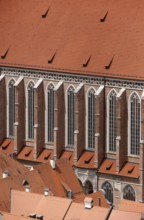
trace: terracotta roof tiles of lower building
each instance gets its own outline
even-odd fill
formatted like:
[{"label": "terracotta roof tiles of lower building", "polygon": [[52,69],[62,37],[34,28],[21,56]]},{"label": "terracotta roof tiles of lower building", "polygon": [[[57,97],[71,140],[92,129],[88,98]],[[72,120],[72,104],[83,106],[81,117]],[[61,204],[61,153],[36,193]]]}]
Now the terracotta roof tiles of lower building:
[{"label": "terracotta roof tiles of lower building", "polygon": [[86,196],[93,199],[93,205],[96,206],[107,208],[110,208],[110,206],[107,201],[103,193],[99,191],[96,192],[88,195],[82,195],[81,197],[79,196],[78,198],[74,199],[74,202],[79,203],[83,203],[85,196]]},{"label": "terracotta roof tiles of lower building", "polygon": [[120,202],[119,206],[119,210],[123,211],[132,212],[144,213],[144,203],[140,203],[140,202],[133,201],[122,199]]},{"label": "terracotta roof tiles of lower building", "polygon": [[130,220],[128,219],[133,220],[141,220],[142,218],[141,219],[141,214],[140,213],[128,212],[116,210],[113,210],[109,218],[107,219],[110,220]]}]

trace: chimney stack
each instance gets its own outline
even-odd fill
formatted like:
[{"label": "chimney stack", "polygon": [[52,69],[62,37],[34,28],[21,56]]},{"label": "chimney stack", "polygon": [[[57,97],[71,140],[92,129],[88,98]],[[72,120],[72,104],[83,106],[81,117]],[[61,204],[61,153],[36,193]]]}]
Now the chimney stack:
[{"label": "chimney stack", "polygon": [[2,174],[2,178],[5,178],[9,176],[9,174],[8,170],[5,170]]},{"label": "chimney stack", "polygon": [[50,162],[52,169],[55,169],[55,159],[54,158],[50,160]]},{"label": "chimney stack", "polygon": [[49,188],[45,188],[44,191],[44,195],[46,198],[49,194]]},{"label": "chimney stack", "polygon": [[91,209],[93,206],[93,199],[89,197],[85,197],[84,202],[85,208],[87,209]]}]

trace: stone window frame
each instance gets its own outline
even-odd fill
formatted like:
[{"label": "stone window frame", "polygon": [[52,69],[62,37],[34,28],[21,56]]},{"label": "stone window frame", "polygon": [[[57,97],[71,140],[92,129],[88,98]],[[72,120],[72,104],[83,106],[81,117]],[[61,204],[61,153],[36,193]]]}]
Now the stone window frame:
[{"label": "stone window frame", "polygon": [[[136,91],[133,91],[130,95],[128,101],[128,155],[131,156],[135,157],[139,157],[140,152],[140,148],[139,145],[140,147],[141,133],[141,123],[140,125],[141,119],[141,99],[139,95]],[[139,138],[135,137],[132,138],[135,139],[133,138],[139,139],[139,144],[137,141],[137,146],[132,146],[131,143],[131,138],[132,140],[131,136],[133,135],[132,132],[131,117],[131,106],[132,108],[131,103],[132,103],[131,99],[134,94],[136,95],[139,101],[139,115],[135,117],[137,117],[139,121],[139,134],[134,134],[139,136]],[[136,132],[137,133],[135,129],[133,132]]]},{"label": "stone window frame", "polygon": [[[51,82],[47,85],[46,90],[45,96],[46,100],[46,108],[45,121],[46,127],[45,125],[46,133],[45,131],[46,136],[45,136],[46,138],[45,139],[46,143],[51,144],[55,143],[54,142],[54,90],[55,86],[53,82]],[[49,96],[48,93],[50,87],[50,89],[53,88],[53,102],[52,100],[49,100],[48,96]],[[48,103],[50,101],[50,104],[52,101],[53,106],[53,110],[51,109],[51,105],[49,108]],[[52,131],[49,131],[50,127],[51,127],[51,123],[53,124],[53,134],[52,136]],[[51,120],[50,118],[51,122],[50,125],[49,122],[49,116],[51,115],[51,111],[53,112],[52,115]],[[52,138],[50,141],[49,136],[49,135],[53,137]],[[49,111],[50,109],[50,115],[48,115],[49,113],[48,109]]]},{"label": "stone window frame", "polygon": [[[32,140],[34,139],[34,90],[35,82],[32,80],[31,80],[27,83],[26,92],[26,139],[28,140]],[[29,123],[29,100],[30,102],[28,95],[29,97],[29,88],[30,84],[33,84],[33,111],[31,112],[33,117],[32,118],[30,121],[32,121],[33,123],[32,122],[33,126],[30,128],[32,129],[32,127],[33,127],[33,131],[31,131],[31,135],[29,135],[29,128],[30,130]]]},{"label": "stone window frame", "polygon": [[[75,120],[74,122],[75,114],[75,89],[74,85],[70,84],[66,90],[65,96],[67,97],[65,97],[66,103],[65,101],[66,109],[66,115],[65,120],[66,118],[65,123],[66,121],[65,126],[65,146],[69,148],[72,148],[73,150],[74,146],[74,128]],[[69,100],[68,93],[71,88],[73,91],[73,107],[72,105],[73,111],[73,117],[72,117],[68,119],[70,111],[68,114],[68,111],[69,107],[67,106],[71,103],[68,103],[68,98]],[[69,131],[69,124],[67,124],[71,121],[72,123],[72,127],[71,126]],[[72,134],[71,130],[73,130],[73,134]],[[71,128],[73,127],[73,129]]]},{"label": "stone window frame", "polygon": [[113,188],[111,183],[107,181],[106,181],[102,184],[101,188],[105,193],[105,197],[108,201],[109,203],[113,204],[114,202],[114,188]]},{"label": "stone window frame", "polygon": [[[96,123],[95,119],[96,109],[96,100],[95,96],[96,90],[92,85],[87,91],[86,96],[86,149],[90,150],[94,150],[95,148],[95,133]],[[89,94],[93,89],[94,98],[95,102],[94,100],[94,111],[93,116],[94,118],[93,131],[94,129],[93,134],[93,147],[89,147],[89,102],[88,97],[89,99]]]},{"label": "stone window frame", "polygon": [[123,189],[123,199],[129,200],[132,201],[136,201],[136,193],[134,189],[131,185],[127,184],[129,185],[126,185]]},{"label": "stone window frame", "polygon": [[[118,93],[117,92],[113,87],[109,92],[107,96],[107,134],[106,132],[107,138],[107,152],[115,154],[116,153],[116,97]],[[111,136],[110,130],[111,132],[110,123],[110,113],[111,115],[114,114],[110,112],[110,97],[113,92],[115,93],[115,115],[112,116],[115,116],[115,120],[113,120],[115,123],[115,130],[113,129],[112,129],[114,133],[112,135],[113,137],[115,132],[115,147],[113,146],[111,150],[110,145],[110,134]]]},{"label": "stone window frame", "polygon": [[[7,86],[7,135],[8,137],[12,137],[13,139],[14,135],[14,130],[15,114],[15,87],[14,85],[16,82],[14,78],[12,78],[8,81]],[[10,93],[10,84],[13,85],[13,88],[14,90],[12,94],[12,90]],[[13,100],[9,98],[13,95],[14,96],[13,103],[9,103]],[[11,115],[11,119],[13,122],[11,125],[10,122],[10,115]],[[13,123],[13,131],[11,130],[10,132],[10,129],[12,129],[12,125]],[[13,108],[12,106],[13,104]],[[11,113],[10,112],[11,109]]]}]

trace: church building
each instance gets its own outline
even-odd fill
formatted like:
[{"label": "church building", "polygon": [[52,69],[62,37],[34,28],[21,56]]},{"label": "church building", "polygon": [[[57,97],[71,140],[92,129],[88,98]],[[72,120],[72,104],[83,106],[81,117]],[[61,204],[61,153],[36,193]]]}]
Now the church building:
[{"label": "church building", "polygon": [[52,159],[67,158],[73,166],[76,174],[86,193],[90,193],[102,190],[109,202],[117,206],[122,198],[139,202],[144,202],[144,16],[143,12],[144,1],[132,0],[123,0],[119,1],[111,0],[30,0],[0,0],[0,150],[6,151],[23,163],[30,166],[36,163],[46,162]]}]

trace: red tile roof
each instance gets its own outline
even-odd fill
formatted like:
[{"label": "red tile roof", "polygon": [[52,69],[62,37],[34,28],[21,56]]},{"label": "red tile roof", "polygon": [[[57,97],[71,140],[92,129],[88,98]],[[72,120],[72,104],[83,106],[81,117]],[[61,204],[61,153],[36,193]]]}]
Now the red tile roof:
[{"label": "red tile roof", "polygon": [[20,216],[22,215],[26,217],[33,213],[38,214],[40,214],[45,217],[42,219],[46,219],[51,220],[49,219],[59,220],[64,219],[64,217],[68,209],[72,202],[72,200],[71,199],[55,197],[48,196],[46,197],[43,195],[36,194],[32,193],[27,193],[14,190],[12,190],[12,205],[11,210],[12,214],[15,214]]},{"label": "red tile roof", "polygon": [[63,151],[60,157],[61,159],[65,159],[65,158],[69,160],[70,164],[73,165],[74,161],[74,153],[70,151]]},{"label": "red tile roof", "polygon": [[109,218],[109,220],[129,220],[127,219],[134,220],[141,220],[141,214],[140,213],[128,212],[121,211],[117,210],[113,210]]},{"label": "red tile roof", "polygon": [[35,169],[37,169],[40,175],[44,182],[49,188],[53,193],[54,195],[59,196],[67,197],[67,195],[68,191],[72,191],[74,198],[84,195],[83,189],[82,188],[78,180],[77,179],[73,170],[72,167],[67,159],[60,159],[56,160],[56,168],[53,170],[50,165],[49,163],[43,164],[42,164],[35,166]]},{"label": "red tile roof", "polygon": [[133,201],[122,199],[120,202],[119,206],[119,210],[124,211],[130,212],[134,212],[143,213],[144,211],[144,203],[140,203],[140,202]]},{"label": "red tile roof", "polygon": [[84,220],[94,220],[96,219],[101,220],[105,220],[109,211],[109,209],[100,207],[94,207],[91,209],[90,210],[85,208],[84,205],[85,204],[73,203],[72,203],[69,209],[65,218],[65,220],[75,219]]},{"label": "red tile roof", "polygon": [[79,203],[83,203],[86,196],[93,199],[93,205],[96,206],[107,208],[110,208],[110,205],[108,204],[106,199],[105,198],[104,194],[101,192],[97,191],[97,192],[87,195],[84,195],[75,199],[74,198],[74,202]]},{"label": "red tile roof", "polygon": [[[46,0],[33,0],[29,1],[23,0],[0,0],[0,7],[0,66],[6,66],[23,67],[35,69],[51,70],[85,74],[119,78],[140,79],[144,79],[143,68],[144,70],[144,40],[143,42],[144,28],[143,15],[144,1],[130,0],[123,0],[119,1],[109,0],[93,0],[89,1],[75,0],[74,2],[69,0],[63,0],[59,1],[55,0],[49,2]],[[49,7],[48,16],[43,16],[46,12]],[[82,66],[89,60],[87,67]]]},{"label": "red tile roof", "polygon": [[0,180],[0,210],[5,211],[10,211],[10,190],[13,189],[24,191],[25,191],[25,186],[23,185],[23,181],[26,180],[29,184],[31,188],[30,187],[31,192],[42,193],[44,192],[44,189],[46,186],[42,180],[42,179],[39,174],[37,170],[32,170],[34,171],[30,171],[26,172],[23,174],[14,175]]},{"label": "red tile roof", "polygon": [[49,160],[53,158],[53,150],[45,149],[43,149],[39,156],[35,159],[34,158],[34,148],[32,147],[24,146],[20,152],[17,157],[17,159],[31,161],[39,162],[43,162],[44,163],[49,162]]},{"label": "red tile roof", "polygon": [[76,167],[84,168],[89,169],[93,169],[94,167],[94,152],[84,151],[79,159],[75,164]]},{"label": "red tile roof", "polygon": [[7,153],[7,154],[11,154],[14,153],[14,140],[12,139],[7,138],[5,139],[4,139],[2,143],[0,145],[0,151],[3,151]]},{"label": "red tile roof", "polygon": [[17,157],[17,159],[26,160],[32,160],[30,161],[34,160],[34,151],[33,147],[25,147],[27,146],[23,147],[23,148],[20,152]]},{"label": "red tile roof", "polygon": [[18,174],[22,174],[28,171],[29,170],[16,160],[11,158],[9,155],[2,151],[0,151],[0,178],[2,178],[2,175],[4,171],[8,171],[8,172],[10,176]]},{"label": "red tile roof", "polygon": [[110,174],[122,176],[127,177],[135,178],[139,178],[140,175],[139,170],[139,164],[132,163],[128,162],[124,164],[122,168],[118,174],[116,174],[116,161],[114,160],[109,159],[105,159],[101,165],[99,169],[100,174],[101,173]]}]

